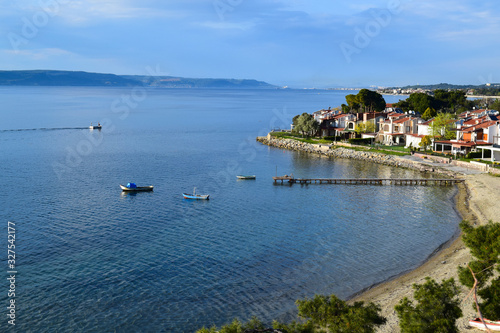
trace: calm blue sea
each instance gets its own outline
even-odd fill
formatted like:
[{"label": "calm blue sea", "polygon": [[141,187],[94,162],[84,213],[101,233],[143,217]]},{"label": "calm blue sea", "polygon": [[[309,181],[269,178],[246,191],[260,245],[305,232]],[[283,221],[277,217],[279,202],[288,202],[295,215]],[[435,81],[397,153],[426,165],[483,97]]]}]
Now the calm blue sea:
[{"label": "calm blue sea", "polygon": [[[273,186],[272,175],[290,173],[300,177],[429,177],[412,171],[347,160],[335,160],[267,147],[255,142],[256,135],[264,135],[272,128],[288,128],[294,115],[340,105],[349,92],[314,90],[212,90],[119,88],[31,87],[1,87],[0,92],[0,172],[3,189],[0,193],[0,272],[7,277],[8,221],[14,222],[16,239],[15,328],[20,332],[193,332],[202,326],[221,325],[236,317],[245,320],[254,315],[264,320],[292,318],[297,298],[334,293],[344,299],[364,288],[415,267],[457,232],[459,217],[454,209],[452,187],[308,185]],[[7,329],[8,281],[3,277],[0,289],[0,331]],[[118,185],[132,181],[140,185],[155,185],[154,193],[123,194]],[[199,193],[210,194],[210,200],[195,202],[182,199],[182,192],[191,192],[195,186]],[[256,174],[255,181],[237,181],[236,174]],[[103,124],[103,131],[89,131],[90,122]],[[387,97],[388,102],[397,101],[398,97]]]}]

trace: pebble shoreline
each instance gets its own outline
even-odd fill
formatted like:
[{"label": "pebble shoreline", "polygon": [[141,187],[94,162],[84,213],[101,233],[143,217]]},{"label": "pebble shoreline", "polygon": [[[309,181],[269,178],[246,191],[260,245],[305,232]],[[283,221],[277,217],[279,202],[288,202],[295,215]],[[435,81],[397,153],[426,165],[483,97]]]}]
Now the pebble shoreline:
[{"label": "pebble shoreline", "polygon": [[341,147],[339,147],[332,149],[327,145],[319,145],[302,142],[296,140],[290,139],[274,138],[269,136],[267,137],[257,137],[257,141],[269,146],[275,147],[277,148],[317,154],[337,158],[343,158],[361,160],[385,165],[393,167],[399,167],[406,168],[423,172],[431,172],[443,174],[453,178],[457,175],[449,170],[445,170],[413,161],[401,158],[397,156],[365,151],[358,151]]}]

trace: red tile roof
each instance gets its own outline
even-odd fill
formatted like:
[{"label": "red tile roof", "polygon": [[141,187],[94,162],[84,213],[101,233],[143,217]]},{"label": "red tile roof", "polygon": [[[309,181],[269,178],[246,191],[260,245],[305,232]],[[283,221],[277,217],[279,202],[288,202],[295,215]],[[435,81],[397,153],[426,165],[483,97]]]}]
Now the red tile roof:
[{"label": "red tile roof", "polygon": [[486,109],[481,109],[477,110],[471,111],[471,113],[476,113],[474,114],[481,113],[487,111]]},{"label": "red tile roof", "polygon": [[393,121],[393,123],[403,123],[412,119],[411,117],[406,117],[404,118],[398,119]]},{"label": "red tile roof", "polygon": [[478,124],[486,120],[489,120],[488,116],[484,116],[479,118],[473,119],[472,119],[465,121],[463,125],[466,126],[472,126],[470,125]]},{"label": "red tile roof", "polygon": [[499,122],[497,121],[487,121],[465,128],[461,129],[462,132],[473,132],[481,129],[488,128],[497,124]]}]

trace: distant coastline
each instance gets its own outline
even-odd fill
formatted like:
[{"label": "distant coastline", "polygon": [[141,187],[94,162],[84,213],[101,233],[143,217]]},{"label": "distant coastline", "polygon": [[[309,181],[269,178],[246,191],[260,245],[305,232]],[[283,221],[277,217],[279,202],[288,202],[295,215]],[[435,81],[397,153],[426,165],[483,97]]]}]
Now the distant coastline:
[{"label": "distant coastline", "polygon": [[11,71],[0,71],[0,86],[96,86],[115,87],[138,86],[165,88],[240,88],[265,89],[276,89],[279,87],[266,82],[249,79],[202,78],[189,78],[169,76],[125,75],[94,73],[79,71],[37,70],[13,70]]}]

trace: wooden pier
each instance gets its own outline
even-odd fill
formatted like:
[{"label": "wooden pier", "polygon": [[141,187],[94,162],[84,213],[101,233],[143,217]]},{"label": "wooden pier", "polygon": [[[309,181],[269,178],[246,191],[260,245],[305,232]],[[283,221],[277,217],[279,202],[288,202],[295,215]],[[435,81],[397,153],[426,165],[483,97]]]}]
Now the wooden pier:
[{"label": "wooden pier", "polygon": [[274,184],[282,184],[286,183],[293,184],[328,184],[351,185],[428,185],[443,186],[454,185],[463,182],[463,179],[436,179],[432,178],[426,179],[419,178],[415,179],[393,179],[367,178],[349,179],[341,178],[337,179],[327,178],[296,178],[289,176],[284,176],[280,177],[273,177]]}]

